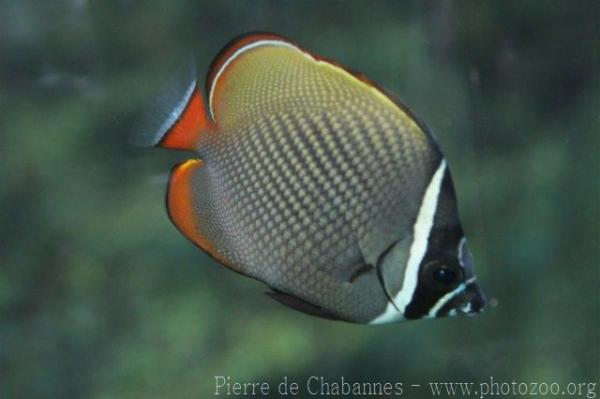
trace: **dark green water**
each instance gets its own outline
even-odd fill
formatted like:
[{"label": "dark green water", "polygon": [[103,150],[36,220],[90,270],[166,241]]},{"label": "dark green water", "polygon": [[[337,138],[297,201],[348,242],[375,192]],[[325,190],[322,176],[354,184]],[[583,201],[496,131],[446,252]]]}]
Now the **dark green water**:
[{"label": "dark green water", "polygon": [[[283,378],[299,384],[299,398],[323,388],[312,376],[324,378],[326,382],[401,383],[404,397],[431,398],[430,382],[474,382],[508,382],[559,384],[561,392],[583,382],[579,397],[594,397],[600,374],[600,116],[600,4],[592,1],[421,2],[253,1],[200,2],[80,1],[41,2],[0,0],[0,398],[206,398],[216,393],[216,376],[231,376],[231,382],[267,382],[273,398]],[[460,208],[481,284],[493,304],[481,316],[365,327],[315,319],[284,308],[262,295],[266,287],[223,269],[189,243],[171,226],[164,209],[164,183],[169,167],[190,154],[136,148],[127,144],[142,106],[163,84],[184,53],[194,53],[201,77],[218,50],[233,36],[251,30],[275,31],[363,73],[400,97],[435,133],[452,167]]]}]

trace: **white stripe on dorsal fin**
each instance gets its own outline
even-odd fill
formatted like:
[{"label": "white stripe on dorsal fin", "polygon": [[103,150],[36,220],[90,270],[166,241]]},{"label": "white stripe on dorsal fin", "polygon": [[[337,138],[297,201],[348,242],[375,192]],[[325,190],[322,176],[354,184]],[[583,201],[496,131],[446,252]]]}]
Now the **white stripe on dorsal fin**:
[{"label": "white stripe on dorsal fin", "polygon": [[250,43],[238,49],[228,58],[227,58],[216,72],[209,89],[208,101],[211,117],[214,118],[213,107],[213,101],[214,91],[219,79],[228,66],[238,57],[245,52],[254,48],[267,45],[292,48],[302,52],[298,47],[282,39],[280,40],[261,40]]},{"label": "white stripe on dorsal fin", "polygon": [[[394,110],[406,123],[415,127],[415,131],[421,131],[426,134],[427,129],[401,102],[390,97],[388,93],[380,88],[372,81],[362,74],[348,69],[334,61],[313,53],[286,38],[276,34],[267,32],[253,32],[236,37],[231,41],[220,51],[211,64],[208,71],[205,86],[207,95],[208,111],[212,121],[219,124],[221,111],[220,106],[226,104],[239,103],[238,101],[229,97],[221,103],[222,92],[237,92],[244,82],[236,79],[232,85],[228,87],[229,77],[234,75],[236,68],[243,68],[244,60],[252,59],[252,54],[256,55],[265,48],[272,48],[290,50],[288,54],[279,54],[283,58],[269,62],[279,62],[286,57],[299,55],[321,67],[320,73],[327,71],[333,71],[346,79],[344,84],[352,84],[367,90],[369,96],[374,96],[386,106]],[[252,67],[264,70],[272,65],[259,64]],[[262,56],[253,59],[253,61],[260,60]],[[258,82],[254,81],[250,83],[254,85]],[[267,81],[274,76],[270,76]]]}]

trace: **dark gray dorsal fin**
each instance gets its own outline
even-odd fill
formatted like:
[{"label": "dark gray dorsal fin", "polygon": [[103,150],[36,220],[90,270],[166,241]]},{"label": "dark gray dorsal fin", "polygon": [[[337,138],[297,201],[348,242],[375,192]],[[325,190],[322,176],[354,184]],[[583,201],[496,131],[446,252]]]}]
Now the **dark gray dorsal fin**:
[{"label": "dark gray dorsal fin", "polygon": [[265,294],[284,305],[306,314],[332,320],[344,320],[339,317],[327,311],[321,307],[308,302],[295,296],[280,291],[272,288],[273,292],[268,292]]}]

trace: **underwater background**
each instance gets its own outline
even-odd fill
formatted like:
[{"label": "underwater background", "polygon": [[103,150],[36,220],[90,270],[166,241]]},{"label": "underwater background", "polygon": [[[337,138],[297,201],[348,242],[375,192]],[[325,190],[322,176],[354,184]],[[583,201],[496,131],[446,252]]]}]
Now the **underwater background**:
[{"label": "underwater background", "polygon": [[[600,3],[592,1],[216,1],[0,1],[0,398],[205,398],[215,394],[215,376],[231,376],[234,382],[268,382],[273,390],[285,377],[302,385],[313,375],[331,381],[403,383],[405,397],[432,397],[425,386],[432,381],[479,382],[488,380],[568,384],[600,382]],[[316,319],[283,307],[264,295],[265,285],[226,270],[196,248],[173,228],[164,209],[166,173],[173,164],[194,154],[138,148],[128,144],[144,108],[191,52],[196,60],[201,81],[214,55],[237,34],[255,30],[276,32],[364,74],[400,97],[434,132],[452,168],[463,223],[474,258],[478,279],[491,305],[479,316],[365,326]]]}]

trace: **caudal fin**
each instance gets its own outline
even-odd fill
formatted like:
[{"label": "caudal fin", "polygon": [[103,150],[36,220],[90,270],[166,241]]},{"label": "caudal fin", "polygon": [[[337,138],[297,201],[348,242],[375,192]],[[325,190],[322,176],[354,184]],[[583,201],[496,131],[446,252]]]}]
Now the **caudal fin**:
[{"label": "caudal fin", "polygon": [[196,70],[191,61],[186,71],[182,73],[176,73],[174,78],[158,93],[157,98],[147,113],[144,124],[139,133],[133,140],[134,144],[144,146],[152,146],[182,150],[193,150],[197,149],[202,136],[212,129],[212,123],[208,115],[204,100],[199,87],[196,75]]}]

